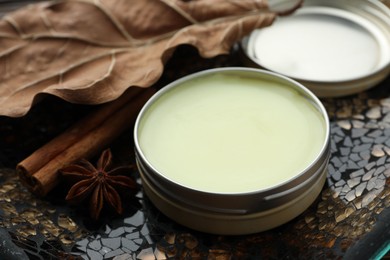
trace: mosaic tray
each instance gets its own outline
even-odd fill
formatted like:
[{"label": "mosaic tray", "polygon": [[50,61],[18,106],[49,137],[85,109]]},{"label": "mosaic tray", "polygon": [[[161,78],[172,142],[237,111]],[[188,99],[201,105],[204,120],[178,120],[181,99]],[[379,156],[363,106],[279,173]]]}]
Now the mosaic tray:
[{"label": "mosaic tray", "polygon": [[[114,217],[106,213],[100,222],[92,223],[83,209],[70,207],[64,203],[64,190],[60,187],[43,199],[35,198],[20,184],[14,169],[17,163],[46,142],[63,131],[79,118],[94,108],[78,105],[72,105],[53,97],[49,97],[35,107],[26,117],[15,119],[0,117],[0,259],[193,259],[361,259],[390,258],[386,253],[390,244],[390,78],[368,92],[342,98],[322,99],[331,120],[331,156],[327,181],[321,194],[309,209],[293,220],[284,225],[266,232],[243,236],[219,236],[197,232],[179,225],[162,215],[150,202],[141,190],[134,199],[126,201],[124,215]],[[179,48],[167,65],[162,78],[154,87],[159,88],[176,79],[191,73],[210,68],[229,66],[242,66],[238,51],[233,50],[231,55],[205,60],[199,57],[194,49],[185,46]],[[130,129],[111,146],[117,164],[132,163],[134,158],[132,146],[132,134]],[[0,9],[15,7],[10,4],[0,0]]]}]

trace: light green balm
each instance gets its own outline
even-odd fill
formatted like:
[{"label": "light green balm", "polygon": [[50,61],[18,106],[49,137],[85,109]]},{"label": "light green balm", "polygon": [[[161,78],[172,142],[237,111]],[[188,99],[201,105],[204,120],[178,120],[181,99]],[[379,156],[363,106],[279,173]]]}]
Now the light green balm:
[{"label": "light green balm", "polygon": [[269,188],[292,179],[308,167],[319,155],[326,139],[326,128],[324,118],[314,105],[290,86],[274,81],[217,73],[187,81],[161,95],[148,109],[140,122],[139,135],[140,148],[146,159],[161,175],[174,182],[193,189],[207,192],[234,193],[250,192]]}]

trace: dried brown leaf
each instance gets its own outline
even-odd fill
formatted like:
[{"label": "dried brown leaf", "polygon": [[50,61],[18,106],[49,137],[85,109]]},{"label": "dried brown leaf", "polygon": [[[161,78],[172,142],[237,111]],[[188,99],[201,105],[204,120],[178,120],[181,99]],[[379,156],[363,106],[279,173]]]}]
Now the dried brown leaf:
[{"label": "dried brown leaf", "polygon": [[48,2],[31,5],[5,16],[0,22],[0,114],[15,117],[24,115],[43,93],[51,94],[73,103],[96,104],[114,100],[131,86],[148,87],[158,80],[162,73],[164,64],[178,45],[187,44],[195,46],[203,57],[211,57],[228,52],[234,43],[255,29],[270,25],[278,14],[269,10],[266,1],[258,0],[198,0],[194,1],[172,0],[69,0]]}]

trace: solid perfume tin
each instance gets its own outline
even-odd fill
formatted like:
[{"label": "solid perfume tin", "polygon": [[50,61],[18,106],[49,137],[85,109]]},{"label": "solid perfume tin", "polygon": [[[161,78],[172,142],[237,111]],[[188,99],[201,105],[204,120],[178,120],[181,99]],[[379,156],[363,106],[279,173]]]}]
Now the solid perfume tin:
[{"label": "solid perfume tin", "polygon": [[313,202],[320,192],[325,182],[330,151],[329,142],[329,124],[327,114],[322,104],[314,94],[302,85],[288,78],[271,72],[249,68],[221,68],[201,72],[182,78],[162,88],[145,104],[136,121],[134,134],[136,157],[145,192],[156,207],[169,217],[181,224],[203,232],[232,235],[253,233],[269,229],[285,223],[300,214]]},{"label": "solid perfume tin", "polygon": [[378,0],[306,0],[303,6],[292,15],[278,18],[272,26],[256,30],[241,42],[241,46],[248,65],[262,68],[282,74],[299,81],[313,91],[317,96],[324,97],[342,96],[356,93],[375,86],[389,75],[390,67],[390,9]]}]

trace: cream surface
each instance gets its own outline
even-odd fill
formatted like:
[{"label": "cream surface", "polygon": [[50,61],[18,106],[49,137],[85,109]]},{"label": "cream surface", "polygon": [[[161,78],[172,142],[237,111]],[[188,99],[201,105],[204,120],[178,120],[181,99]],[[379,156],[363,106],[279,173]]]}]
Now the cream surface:
[{"label": "cream surface", "polygon": [[294,177],[309,165],[319,154],[325,140],[326,130],[324,119],[312,104],[294,90],[279,83],[253,78],[245,78],[238,76],[221,74],[200,77],[182,84],[165,93],[150,107],[140,122],[138,134],[140,148],[146,158],[162,175],[175,182],[194,189],[212,192],[231,193],[248,192],[271,187]]}]

